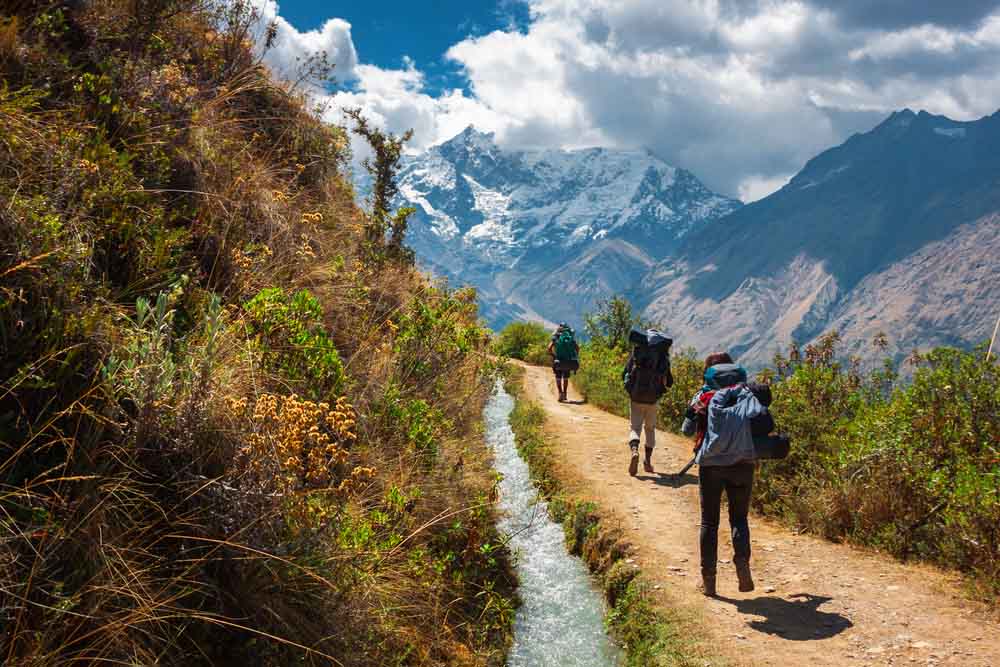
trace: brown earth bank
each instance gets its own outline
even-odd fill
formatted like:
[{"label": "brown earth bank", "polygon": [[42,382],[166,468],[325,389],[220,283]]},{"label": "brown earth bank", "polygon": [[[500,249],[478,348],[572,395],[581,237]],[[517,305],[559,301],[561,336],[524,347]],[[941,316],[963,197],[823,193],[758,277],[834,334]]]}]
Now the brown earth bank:
[{"label": "brown earth bank", "polygon": [[1000,625],[994,612],[962,595],[959,576],[924,566],[899,563],[877,553],[798,534],[760,517],[751,517],[753,567],[757,588],[752,594],[737,593],[725,516],[720,531],[719,597],[711,600],[699,594],[698,539],[699,513],[697,467],[679,480],[672,475],[690,458],[690,441],[657,430],[657,449],[653,458],[658,473],[628,476],[627,421],[583,403],[572,389],[569,403],[558,403],[550,369],[526,366],[525,397],[546,409],[546,433],[563,448],[555,472],[567,489],[591,497],[616,517],[636,550],[638,565],[655,584],[660,603],[695,613],[700,630],[728,661],[741,665],[960,665],[974,667],[1000,665]]}]

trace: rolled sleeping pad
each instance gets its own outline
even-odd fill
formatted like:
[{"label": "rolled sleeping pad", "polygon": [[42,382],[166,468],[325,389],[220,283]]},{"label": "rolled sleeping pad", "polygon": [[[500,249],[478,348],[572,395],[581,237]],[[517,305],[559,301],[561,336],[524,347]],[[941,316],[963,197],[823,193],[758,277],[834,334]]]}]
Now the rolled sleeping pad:
[{"label": "rolled sleeping pad", "polygon": [[754,456],[755,460],[767,459],[774,460],[778,460],[786,458],[790,451],[790,440],[787,436],[777,435],[772,436],[757,436],[753,437]]},{"label": "rolled sleeping pad", "polygon": [[665,346],[669,348],[672,344],[673,340],[657,329],[649,329],[645,331],[637,329],[631,329],[629,336],[629,342],[634,345],[645,345],[651,347]]},{"label": "rolled sleeping pad", "polygon": [[706,385],[711,388],[716,390],[747,382],[747,372],[743,367],[736,364],[717,364],[706,370],[704,374],[704,380]]}]

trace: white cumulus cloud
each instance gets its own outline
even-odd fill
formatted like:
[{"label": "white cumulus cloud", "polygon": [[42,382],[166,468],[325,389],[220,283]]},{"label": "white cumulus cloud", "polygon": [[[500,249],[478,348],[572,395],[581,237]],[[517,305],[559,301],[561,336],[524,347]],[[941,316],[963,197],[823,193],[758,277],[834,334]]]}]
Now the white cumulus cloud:
[{"label": "white cumulus cloud", "polygon": [[[859,1],[805,0],[529,0],[530,23],[457,42],[444,54],[467,76],[468,88],[429,94],[422,74],[409,60],[395,70],[359,64],[347,23],[331,19],[321,30],[301,33],[279,19],[279,47],[274,59],[285,65],[319,44],[338,59],[338,75],[351,74],[351,89],[330,96],[332,121],[341,107],[360,106],[375,122],[392,131],[416,130],[411,148],[417,150],[450,138],[468,124],[496,133],[498,142],[513,147],[575,147],[593,145],[628,148],[648,147],[669,162],[690,169],[715,190],[751,201],[779,187],[813,155],[875,125],[890,111],[908,106],[967,120],[994,112],[1000,98],[1000,2],[979,1],[953,10],[942,5],[894,3],[892,12]],[[260,0],[276,12],[274,0]]]}]

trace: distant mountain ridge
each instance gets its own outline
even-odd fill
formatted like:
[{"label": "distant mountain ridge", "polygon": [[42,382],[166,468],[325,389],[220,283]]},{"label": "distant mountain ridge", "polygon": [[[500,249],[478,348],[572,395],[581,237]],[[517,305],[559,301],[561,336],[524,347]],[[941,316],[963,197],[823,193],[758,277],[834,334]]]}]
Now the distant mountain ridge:
[{"label": "distant mountain ridge", "polygon": [[628,289],[657,262],[675,251],[689,232],[740,207],[740,202],[711,192],[690,172],[669,165],[647,151],[626,151],[606,149],[515,151],[498,148],[492,135],[469,128],[450,140],[402,163],[398,204],[414,206],[417,211],[411,220],[408,241],[425,267],[458,283],[471,283],[479,289],[484,314],[495,328],[514,318],[565,319],[577,323],[598,299]]},{"label": "distant mountain ridge", "polygon": [[472,284],[479,290],[482,312],[494,329],[515,318],[578,323],[600,298],[626,293],[647,317],[671,332],[678,344],[706,351],[728,348],[752,368],[762,366],[792,341],[808,343],[827,330],[841,331],[845,353],[869,359],[877,355],[870,342],[876,333],[886,333],[890,354],[900,358],[914,349],[941,344],[969,346],[989,336],[1000,300],[1000,113],[967,123],[908,109],[893,113],[878,126],[814,157],[779,191],[747,206],[712,192],[687,171],[667,164],[649,152],[604,149],[513,151],[498,148],[491,135],[468,128],[453,139],[403,162],[398,203],[417,207],[407,238],[423,266],[457,284]]},{"label": "distant mountain ridge", "polygon": [[733,349],[751,363],[762,364],[791,341],[808,342],[827,330],[840,330],[849,353],[871,357],[870,338],[879,331],[888,335],[889,353],[901,358],[911,350],[939,344],[972,345],[989,335],[1000,293],[1000,113],[969,123],[906,109],[892,114],[879,126],[813,158],[789,183],[777,192],[690,234],[675,256],[653,269],[642,282],[656,287],[641,304],[649,317],[669,324],[677,336],[701,349],[716,347]]}]

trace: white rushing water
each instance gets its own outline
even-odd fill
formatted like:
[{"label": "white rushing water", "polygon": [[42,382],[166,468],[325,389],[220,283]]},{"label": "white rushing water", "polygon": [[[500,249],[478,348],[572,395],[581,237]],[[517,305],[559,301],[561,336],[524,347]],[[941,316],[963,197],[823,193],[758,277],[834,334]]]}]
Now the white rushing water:
[{"label": "white rushing water", "polygon": [[539,498],[530,478],[528,467],[517,451],[509,417],[514,405],[513,399],[499,384],[485,410],[487,440],[494,453],[496,470],[502,474],[500,505],[504,513],[499,528],[511,537],[510,544],[516,556],[522,606],[518,609],[514,626],[514,639],[507,667],[609,667],[618,664],[619,652],[607,636],[603,624],[604,602],[590,581],[586,567],[580,560],[567,553],[563,529],[549,518],[546,503]]}]

